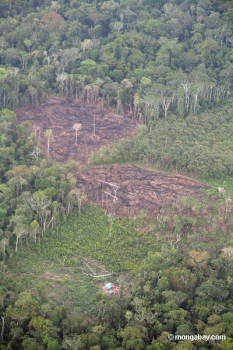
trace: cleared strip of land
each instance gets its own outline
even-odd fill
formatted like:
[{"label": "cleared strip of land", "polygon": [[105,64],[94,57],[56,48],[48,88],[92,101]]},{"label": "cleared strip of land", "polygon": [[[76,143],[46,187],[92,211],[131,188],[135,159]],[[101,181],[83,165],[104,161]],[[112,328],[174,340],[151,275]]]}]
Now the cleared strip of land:
[{"label": "cleared strip of land", "polygon": [[119,216],[132,216],[136,215],[141,211],[146,211],[152,214],[158,214],[161,208],[171,204],[178,200],[182,196],[193,196],[200,195],[200,190],[208,187],[192,179],[184,176],[164,174],[156,171],[143,169],[137,166],[129,164],[119,165],[104,168],[93,168],[76,174],[77,186],[85,192],[88,200],[97,203],[109,213]]}]

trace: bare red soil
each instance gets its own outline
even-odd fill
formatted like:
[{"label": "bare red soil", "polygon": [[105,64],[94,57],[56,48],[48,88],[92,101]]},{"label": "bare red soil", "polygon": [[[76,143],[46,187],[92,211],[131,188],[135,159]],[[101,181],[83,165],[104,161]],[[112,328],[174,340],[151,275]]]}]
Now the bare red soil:
[{"label": "bare red soil", "polygon": [[140,211],[145,211],[151,214],[158,214],[161,208],[171,204],[178,200],[182,196],[198,196],[201,194],[200,190],[207,187],[192,179],[184,176],[176,175],[170,175],[155,171],[146,170],[134,165],[119,165],[106,168],[94,168],[75,174],[78,187],[82,189],[86,194],[88,201],[96,203],[113,215],[124,216],[132,216],[137,215]]},{"label": "bare red soil", "polygon": [[[96,105],[88,105],[77,101],[61,100],[55,97],[53,102],[38,106],[27,107],[16,111],[17,119],[17,124],[27,120],[31,122],[42,147],[46,150],[47,143],[44,134],[47,129],[52,129],[52,137],[50,147],[50,158],[63,162],[70,160],[74,160],[79,162],[81,166],[88,164],[92,155],[102,147],[113,142],[116,142],[123,138],[131,137],[135,134],[138,124],[129,118],[115,114],[109,110],[102,109]],[[76,123],[81,123],[81,128],[77,134],[77,145],[75,145],[76,137],[76,133],[73,127]],[[95,120],[95,134],[94,131],[94,118]]]}]

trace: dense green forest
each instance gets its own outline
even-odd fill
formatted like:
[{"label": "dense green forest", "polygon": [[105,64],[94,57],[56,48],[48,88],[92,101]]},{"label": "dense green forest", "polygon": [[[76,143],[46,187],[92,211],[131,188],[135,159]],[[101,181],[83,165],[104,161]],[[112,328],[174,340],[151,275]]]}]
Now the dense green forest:
[{"label": "dense green forest", "polygon": [[233,66],[232,49],[232,15],[231,2],[211,0],[189,1],[175,0],[171,2],[146,0],[98,1],[66,0],[52,1],[40,0],[24,1],[3,0],[0,6],[2,16],[0,28],[0,65],[5,66],[1,71],[1,102],[5,108],[22,106],[29,103],[37,104],[46,100],[49,94],[58,93],[80,97],[87,101],[102,100],[102,103],[116,108],[119,112],[130,111],[138,118],[146,122],[162,117],[168,117],[171,112],[183,116],[198,113],[228,97],[232,87]]},{"label": "dense green forest", "polygon": [[[134,350],[233,350],[233,344],[233,160],[233,105],[232,98],[233,60],[233,1],[215,0],[123,0],[117,1],[51,0],[0,0],[0,350],[60,350],[64,349],[117,350],[123,349]],[[45,157],[29,121],[17,125],[14,110],[29,105],[40,105],[54,95],[111,108],[136,120],[140,126],[136,137],[105,148],[93,158],[93,163],[100,165],[113,163],[132,162],[161,169],[167,172],[177,172],[194,176],[205,181],[210,186],[197,198],[185,197],[170,206],[164,207],[158,216],[148,217],[144,211],[134,218],[114,218],[97,206],[87,202],[85,195],[80,191],[73,176],[79,169],[75,162],[60,164]],[[108,274],[119,289],[118,296],[104,295],[102,288],[107,279],[94,278],[89,271]],[[169,339],[169,335],[225,335],[225,340],[207,340],[181,341]],[[217,187],[225,187],[225,193],[218,193]],[[48,139],[51,130],[44,134]]]}]

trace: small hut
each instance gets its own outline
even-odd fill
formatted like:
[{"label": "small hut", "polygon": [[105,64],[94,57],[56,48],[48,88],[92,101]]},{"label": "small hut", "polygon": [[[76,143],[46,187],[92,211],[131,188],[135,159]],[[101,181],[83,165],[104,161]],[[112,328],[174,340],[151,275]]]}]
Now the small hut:
[{"label": "small hut", "polygon": [[108,291],[112,289],[112,284],[111,283],[107,283],[105,286],[105,287]]}]

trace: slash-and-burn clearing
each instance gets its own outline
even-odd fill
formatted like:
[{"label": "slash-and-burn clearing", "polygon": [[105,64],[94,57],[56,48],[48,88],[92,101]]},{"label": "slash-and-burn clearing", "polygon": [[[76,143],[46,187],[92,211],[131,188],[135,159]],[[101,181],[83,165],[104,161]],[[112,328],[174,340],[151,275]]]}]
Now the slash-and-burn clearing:
[{"label": "slash-and-burn clearing", "polygon": [[[132,165],[121,165],[85,170],[85,166],[89,164],[93,154],[103,147],[124,138],[129,138],[134,136],[137,130],[137,123],[131,119],[115,114],[109,110],[101,108],[96,105],[88,105],[79,101],[62,100],[55,98],[49,103],[35,107],[28,107],[17,111],[18,123],[25,121],[30,121],[39,143],[45,154],[56,161],[64,162],[70,160],[77,161],[82,171],[76,174],[77,185],[86,195],[89,202],[95,202],[113,216],[134,216],[143,211],[153,214],[159,214],[162,207],[174,203],[182,196],[198,196],[199,190],[207,187],[185,176],[170,175],[155,171],[148,170]],[[48,133],[46,138],[45,131],[50,129],[49,150],[47,149],[48,143]]]},{"label": "slash-and-burn clearing", "polygon": [[[51,103],[35,107],[29,107],[17,111],[18,123],[29,120],[37,137],[40,150],[52,160],[63,162],[73,160],[79,163],[79,172],[74,175],[79,189],[86,194],[87,201],[96,203],[109,214],[107,218],[99,208],[87,206],[82,216],[71,217],[59,230],[60,234],[59,239],[54,235],[45,237],[43,247],[39,254],[28,251],[29,257],[25,254],[24,265],[20,267],[22,273],[18,278],[30,286],[43,282],[48,291],[50,299],[56,304],[65,301],[68,306],[75,305],[84,310],[97,302],[97,294],[99,290],[107,296],[111,297],[105,287],[106,282],[111,281],[112,287],[112,296],[130,295],[130,288],[121,285],[121,278],[122,271],[137,271],[140,261],[147,253],[150,248],[154,250],[158,248],[159,242],[151,232],[151,228],[136,230],[128,222],[126,226],[118,224],[117,228],[113,216],[128,216],[133,217],[142,212],[157,216],[158,222],[161,209],[174,203],[182,196],[200,196],[200,190],[207,187],[192,179],[178,175],[170,175],[129,164],[104,167],[87,168],[93,154],[102,147],[118,141],[123,138],[129,138],[134,136],[137,130],[137,123],[130,119],[115,114],[108,110],[102,109],[95,105],[87,105],[74,101],[54,99]],[[77,259],[79,246],[88,257]],[[44,133],[49,130],[50,144],[48,155],[48,141]],[[33,264],[34,275],[30,276],[32,268]],[[91,220],[87,210],[91,210]]]},{"label": "slash-and-burn clearing", "polygon": [[118,115],[108,110],[100,108],[96,105],[88,105],[80,102],[55,99],[51,102],[43,105],[24,108],[16,111],[18,124],[24,121],[31,121],[33,129],[37,136],[38,141],[44,149],[46,154],[47,141],[45,135],[45,130],[52,129],[50,145],[50,158],[62,162],[72,160],[79,162],[80,166],[86,166],[94,153],[98,151],[101,147],[105,146],[113,142],[116,142],[123,138],[131,137],[135,134],[137,127],[137,123],[129,118]]},{"label": "slash-and-burn clearing", "polygon": [[156,213],[158,214],[160,209],[164,206],[172,204],[182,196],[193,196],[200,195],[200,190],[207,187],[188,177],[177,175],[170,175],[155,171],[143,169],[134,165],[119,165],[106,168],[94,168],[76,174],[77,185],[85,192],[87,197],[90,202],[95,202],[110,213],[119,216],[133,216],[145,210],[151,214]]}]

